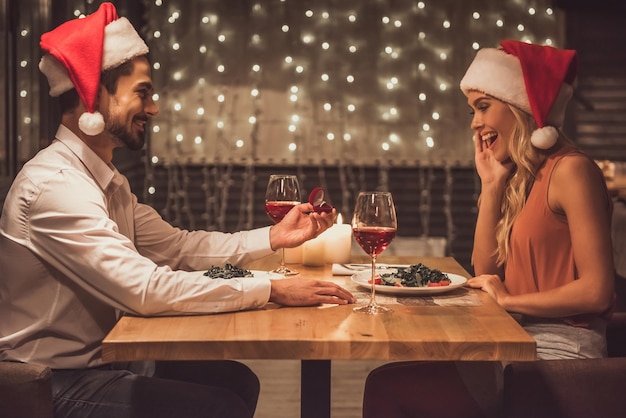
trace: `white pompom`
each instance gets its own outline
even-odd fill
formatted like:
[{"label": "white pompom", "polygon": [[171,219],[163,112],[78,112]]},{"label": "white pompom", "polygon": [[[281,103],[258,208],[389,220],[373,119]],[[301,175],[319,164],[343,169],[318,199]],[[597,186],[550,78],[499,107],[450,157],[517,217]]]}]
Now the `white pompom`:
[{"label": "white pompom", "polygon": [[545,126],[534,131],[531,136],[531,142],[533,146],[537,148],[546,150],[552,147],[556,144],[558,137],[558,131],[555,127],[551,126]]},{"label": "white pompom", "polygon": [[96,111],[97,112],[91,113],[85,112],[80,116],[79,121],[79,127],[81,131],[88,135],[93,136],[100,134],[104,131],[105,123],[102,114]]}]

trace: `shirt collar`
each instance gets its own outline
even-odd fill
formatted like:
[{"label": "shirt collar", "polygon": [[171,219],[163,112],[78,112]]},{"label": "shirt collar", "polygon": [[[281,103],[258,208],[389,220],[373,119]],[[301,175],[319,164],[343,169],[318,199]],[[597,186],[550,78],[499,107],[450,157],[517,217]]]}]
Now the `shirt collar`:
[{"label": "shirt collar", "polygon": [[[115,167],[106,163],[90,148],[77,136],[68,128],[61,124],[58,129],[55,138],[69,148],[84,165],[102,189],[105,190],[116,177],[120,177],[120,175]],[[114,183],[119,183],[117,179]]]}]

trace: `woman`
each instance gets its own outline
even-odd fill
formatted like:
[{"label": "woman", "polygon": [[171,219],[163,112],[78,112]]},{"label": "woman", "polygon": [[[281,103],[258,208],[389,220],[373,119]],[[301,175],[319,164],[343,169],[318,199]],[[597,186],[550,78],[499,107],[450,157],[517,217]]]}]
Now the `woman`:
[{"label": "woman", "polygon": [[[605,319],[610,312],[614,299],[614,275],[610,230],[612,203],[601,171],[594,161],[577,149],[560,131],[576,72],[576,52],[514,41],[502,41],[500,49],[484,49],[478,52],[460,84],[473,114],[471,128],[474,133],[475,161],[482,188],[474,239],[473,262],[476,276],[468,281],[468,286],[485,291],[517,319],[536,341],[538,360],[606,357]],[[490,416],[498,414],[502,364],[498,363],[413,363],[383,366],[371,372],[367,379],[364,400],[364,417],[400,417],[406,416],[471,417]],[[384,399],[392,399],[386,406]]]}]

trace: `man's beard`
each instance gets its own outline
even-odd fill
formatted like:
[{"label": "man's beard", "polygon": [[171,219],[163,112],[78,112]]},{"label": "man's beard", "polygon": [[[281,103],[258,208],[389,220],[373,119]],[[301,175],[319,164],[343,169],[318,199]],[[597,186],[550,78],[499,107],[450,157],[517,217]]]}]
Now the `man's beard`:
[{"label": "man's beard", "polygon": [[128,131],[123,125],[113,123],[107,127],[108,132],[113,136],[117,138],[124,143],[124,145],[131,150],[140,150],[144,146],[145,140],[145,133],[138,136],[134,136],[132,132]]}]

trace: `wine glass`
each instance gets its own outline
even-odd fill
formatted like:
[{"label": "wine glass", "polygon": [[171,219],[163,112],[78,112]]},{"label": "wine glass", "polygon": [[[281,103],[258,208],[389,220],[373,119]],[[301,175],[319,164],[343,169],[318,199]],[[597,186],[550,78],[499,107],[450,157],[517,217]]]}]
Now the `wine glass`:
[{"label": "wine glass", "polygon": [[[265,199],[265,211],[275,224],[280,222],[289,211],[295,206],[301,203],[301,199],[298,178],[294,175],[274,174],[270,176],[266,190]],[[272,271],[286,276],[299,274],[299,272],[285,267],[284,247],[281,250],[281,259],[280,266]]]},{"label": "wine glass", "polygon": [[395,236],[397,229],[396,212],[391,192],[378,192],[360,192],[357,197],[352,222],[353,235],[360,246],[371,258],[371,293],[369,302],[366,306],[356,307],[353,311],[369,314],[374,314],[390,312],[390,308],[378,305],[375,300],[376,257],[385,250]]}]

